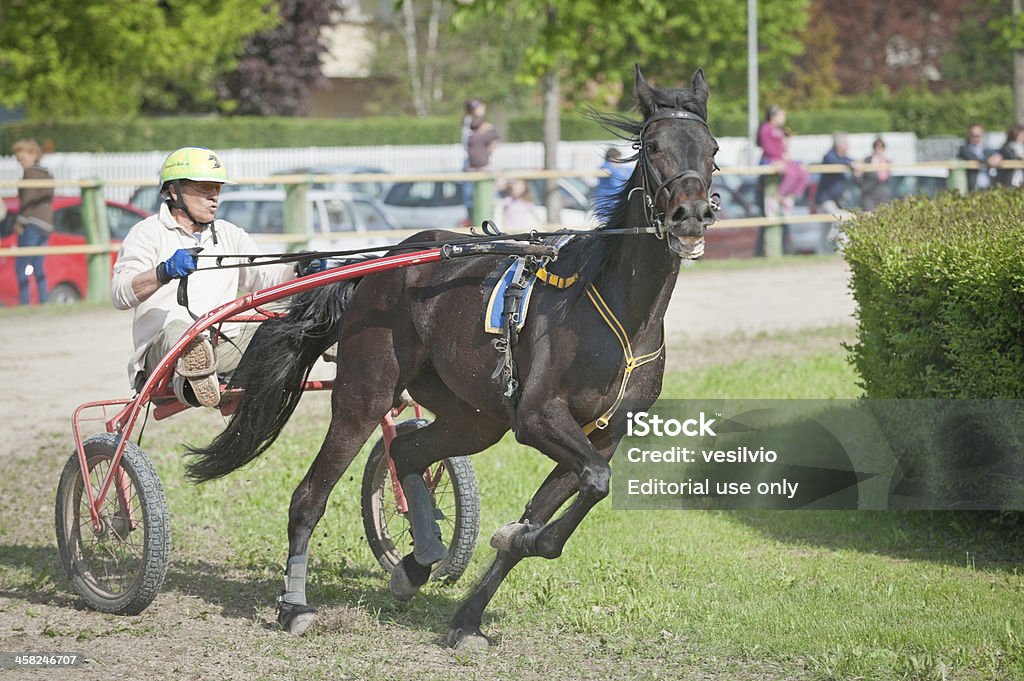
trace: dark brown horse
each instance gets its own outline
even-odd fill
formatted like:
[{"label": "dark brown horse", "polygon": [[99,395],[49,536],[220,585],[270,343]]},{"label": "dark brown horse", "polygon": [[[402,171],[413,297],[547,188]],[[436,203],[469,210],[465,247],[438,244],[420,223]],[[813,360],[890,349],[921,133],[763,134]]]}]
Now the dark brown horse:
[{"label": "dark brown horse", "polygon": [[[398,437],[390,447],[410,509],[415,550],[392,572],[392,591],[400,598],[411,597],[428,579],[431,564],[445,556],[422,475],[426,467],[445,457],[476,454],[495,444],[511,428],[517,439],[551,458],[557,464],[526,506],[522,519],[499,530],[490,541],[499,551],[488,573],[452,618],[448,642],[454,646],[487,644],[479,626],[484,609],[509,571],[525,557],[556,558],[589,510],[609,493],[609,460],[625,430],[624,410],[608,413],[622,399],[641,409],[651,405],[660,393],[665,358],[663,321],[682,259],[701,255],[705,230],[715,219],[708,191],[718,145],[706,125],[709,92],[702,70],[696,71],[689,89],[655,89],[636,71],[636,89],[643,120],[598,116],[635,142],[637,168],[616,200],[601,208],[606,226],[573,240],[550,267],[566,277],[579,273],[579,281],[564,289],[538,283],[532,295],[531,312],[513,353],[520,383],[517,408],[509,410],[492,372],[500,358],[482,325],[487,293],[481,284],[498,264],[490,257],[455,260],[370,275],[361,280],[320,288],[296,298],[284,320],[264,323],[245,356],[237,375],[247,392],[226,430],[206,448],[194,450],[188,473],[199,481],[227,474],[255,458],[275,440],[301,396],[301,382],[320,353],[337,339],[340,344],[330,427],[320,451],[292,497],[289,519],[289,556],[278,619],[285,629],[301,635],[316,616],[304,597],[308,543],[333,488],[385,414],[398,403],[404,389],[436,416],[431,424]],[[627,349],[648,362],[636,368],[622,394]],[[455,234],[428,231],[411,239],[429,241],[460,238]],[[556,520],[551,516],[575,494],[575,499]],[[612,230],[645,227],[630,236]],[[597,428],[583,428],[605,416]]]}]

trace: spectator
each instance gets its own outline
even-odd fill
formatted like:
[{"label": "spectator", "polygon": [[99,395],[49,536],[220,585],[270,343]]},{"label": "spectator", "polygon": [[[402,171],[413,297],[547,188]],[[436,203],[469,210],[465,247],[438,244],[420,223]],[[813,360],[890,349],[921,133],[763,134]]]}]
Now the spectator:
[{"label": "spectator", "polygon": [[468,168],[473,171],[492,170],[491,157],[501,137],[493,124],[482,118],[476,118],[471,125],[471,133],[467,142],[468,160]]},{"label": "spectator", "polygon": [[466,101],[464,105],[464,115],[462,121],[460,141],[462,146],[467,151],[467,158],[463,168],[468,168],[468,142],[472,130],[471,126],[475,118],[483,119],[486,113],[486,104],[480,99],[473,98]]},{"label": "spectator", "polygon": [[888,182],[889,176],[889,166],[890,162],[885,153],[886,145],[882,137],[877,137],[873,142],[871,155],[865,158],[865,163],[875,166],[875,170],[865,171],[861,178],[862,197],[861,206],[864,210],[871,211],[880,205],[890,200],[891,196]]},{"label": "spectator", "polygon": [[[130,382],[137,390],[159,362],[194,322],[189,312],[201,315],[236,298],[238,290],[255,291],[295,278],[295,269],[286,265],[218,269],[207,268],[197,271],[197,251],[202,249],[205,255],[232,254],[256,254],[260,252],[252,238],[240,227],[215,217],[221,187],[228,182],[226,170],[217,154],[206,148],[186,147],[173,152],[165,159],[160,175],[162,203],[158,213],[135,224],[124,239],[112,273],[111,298],[116,309],[134,309],[133,336],[135,351],[129,363]],[[194,406],[216,406],[220,400],[220,385],[216,372],[229,373],[234,370],[255,330],[256,324],[225,325],[222,331],[232,342],[218,345],[216,353],[210,339],[201,334],[182,351],[171,385],[179,401]],[[167,286],[172,280],[190,276],[190,310],[176,303],[177,286]],[[229,258],[225,264],[236,263]]]},{"label": "spectator", "polygon": [[605,154],[604,161],[599,169],[608,174],[600,178],[593,192],[593,203],[598,212],[615,200],[631,176],[632,170],[629,166],[623,164],[621,160],[622,156],[620,150],[615,147],[609,147]]},{"label": "spectator", "polygon": [[806,169],[798,162],[789,158],[789,142],[792,136],[792,132],[789,128],[785,128],[783,154],[781,162],[783,166],[783,171],[778,190],[779,199],[782,215],[790,215],[797,199],[805,193],[808,182],[809,175]]},{"label": "spectator", "polygon": [[[19,212],[13,228],[18,235],[18,247],[32,247],[45,246],[53,229],[53,212],[52,208],[53,188],[32,188],[22,187],[18,189],[19,203]],[[43,255],[16,257],[16,273],[19,289],[19,303],[27,306],[30,302],[30,277],[34,275],[39,303],[47,302],[47,286]],[[18,162],[24,169],[23,180],[53,180],[52,175],[39,164],[43,153],[34,139],[23,139],[15,142],[13,151]]]},{"label": "spectator", "polygon": [[[469,139],[472,133],[472,125],[475,119],[483,119],[486,113],[486,103],[476,98],[472,98],[465,101],[460,137],[460,142],[465,153],[462,169],[464,173],[470,169],[469,151]],[[463,182],[464,203],[468,213],[472,215],[472,200],[473,182]]]},{"label": "spectator", "polygon": [[[979,169],[967,169],[967,181],[968,191],[983,190],[990,188],[992,184],[991,169],[988,164],[990,158],[994,155],[995,151],[984,146],[984,129],[980,124],[974,123],[969,128],[967,140],[958,150],[958,158],[963,160],[976,161],[980,164]],[[998,158],[992,160],[997,163]]]},{"label": "spectator", "polygon": [[[830,172],[821,174],[817,190],[816,199],[820,212],[839,215],[847,213],[844,204],[844,195],[846,188],[847,176],[845,172]],[[821,163],[832,165],[844,165],[853,169],[854,173],[859,175],[862,163],[853,161],[848,155],[848,138],[846,132],[835,132],[833,136],[833,145],[825,155]]]},{"label": "spectator", "polygon": [[761,165],[771,164],[782,160],[785,152],[785,134],[786,112],[781,106],[773,105],[768,108],[765,119],[760,126],[757,135],[757,144],[762,150]]},{"label": "spectator", "polygon": [[[480,171],[492,171],[491,158],[500,138],[495,126],[484,118],[478,117],[473,120],[467,144],[468,160],[468,168],[469,172]],[[469,220],[473,219],[473,183],[466,183],[466,203]]]},{"label": "spectator", "polygon": [[786,125],[786,111],[781,107],[773,105],[767,111],[765,121],[761,124],[758,134],[758,145],[763,149],[760,165],[773,165],[780,174],[762,176],[763,200],[764,215],[769,216],[790,213],[797,197],[803,194],[806,189],[808,177],[806,170],[803,166],[789,157],[789,142],[793,133]]},{"label": "spectator", "polygon": [[[1024,160],[1024,127],[1020,124],[1014,124],[1008,129],[1006,141],[997,154],[998,158],[989,157],[993,165],[1001,166],[1003,161],[1007,160],[1018,161]],[[1018,168],[999,168],[996,179],[999,184],[1009,187],[1024,187],[1024,169]]]},{"label": "spectator", "polygon": [[500,226],[505,229],[513,231],[524,231],[537,227],[536,207],[526,181],[521,179],[513,179],[508,183],[504,197],[500,203],[501,220]]}]

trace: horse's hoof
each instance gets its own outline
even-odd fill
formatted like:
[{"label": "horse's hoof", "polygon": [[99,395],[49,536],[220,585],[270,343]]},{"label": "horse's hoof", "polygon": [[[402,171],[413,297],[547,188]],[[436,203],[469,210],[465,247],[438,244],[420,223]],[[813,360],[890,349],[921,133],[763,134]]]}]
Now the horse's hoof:
[{"label": "horse's hoof", "polygon": [[513,540],[522,536],[532,529],[531,525],[524,523],[512,522],[498,529],[492,536],[490,540],[490,545],[494,548],[500,551],[513,551]]},{"label": "horse's hoof", "polygon": [[400,562],[391,570],[390,585],[390,591],[393,597],[399,601],[407,601],[411,599],[419,593],[421,586],[413,583],[410,579],[402,562]]},{"label": "horse's hoof", "polygon": [[434,540],[422,547],[414,545],[413,555],[416,562],[423,566],[430,566],[445,559],[448,555],[448,551],[443,542],[438,538],[434,538]]},{"label": "horse's hoof", "polygon": [[447,639],[447,645],[457,653],[470,653],[485,650],[490,647],[490,641],[478,628],[466,629],[460,628],[450,630]]},{"label": "horse's hoof", "polygon": [[280,626],[290,634],[297,636],[302,636],[316,620],[317,613],[316,609],[307,605],[301,605],[282,602],[279,605],[277,619]]}]

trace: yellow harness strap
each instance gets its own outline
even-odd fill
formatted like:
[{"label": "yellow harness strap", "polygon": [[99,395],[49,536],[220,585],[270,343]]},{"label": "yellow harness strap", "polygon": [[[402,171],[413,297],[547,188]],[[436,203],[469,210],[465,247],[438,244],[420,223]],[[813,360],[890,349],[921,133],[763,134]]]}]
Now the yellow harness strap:
[{"label": "yellow harness strap", "polygon": [[541,267],[536,273],[537,278],[543,282],[559,289],[564,289],[573,285],[579,278],[579,274],[575,273],[569,277],[562,277],[548,272],[545,267]]},{"label": "yellow harness strap", "polygon": [[[608,426],[610,419],[619,407],[624,397],[632,373],[635,369],[659,358],[665,349],[664,341],[656,351],[638,357],[634,356],[628,336],[621,324],[595,287],[591,283],[586,290],[587,296],[613,333],[621,345],[626,362],[623,378],[617,396],[609,409],[596,419],[581,428],[587,436],[595,430],[603,429]],[[536,273],[537,278],[546,284],[561,289],[568,288],[579,280],[578,272],[566,278],[553,274],[542,267]]]},{"label": "yellow harness strap", "polygon": [[660,357],[665,348],[664,342],[656,351],[638,357],[634,356],[630,341],[623,327],[595,287],[591,283],[586,291],[588,297],[617,339],[622,347],[626,362],[624,373],[618,394],[611,407],[598,418],[582,427],[584,433],[588,435],[596,429],[603,429],[607,427],[611,418],[622,402],[633,370]]}]

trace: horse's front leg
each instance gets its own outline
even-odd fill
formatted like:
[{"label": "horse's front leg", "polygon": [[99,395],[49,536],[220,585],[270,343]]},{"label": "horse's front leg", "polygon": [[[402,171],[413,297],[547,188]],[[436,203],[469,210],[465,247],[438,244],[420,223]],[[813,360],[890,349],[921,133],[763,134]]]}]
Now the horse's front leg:
[{"label": "horse's front leg", "polygon": [[548,404],[532,409],[521,408],[516,430],[517,440],[541,451],[577,477],[579,493],[573,502],[558,519],[539,527],[522,523],[512,523],[498,530],[490,541],[494,548],[525,556],[540,556],[553,559],[559,557],[567,541],[593,506],[609,494],[611,470],[608,461],[614,449],[614,444],[610,442],[600,452],[590,441],[563,404]]},{"label": "horse's front leg", "polygon": [[[488,571],[476,586],[473,593],[462,603],[452,618],[447,641],[448,645],[459,650],[487,647],[490,643],[481,630],[482,614],[506,576],[524,558],[521,554],[500,550]],[[577,490],[578,476],[562,466],[557,466],[533,496],[519,522],[522,527],[542,526]]]}]

